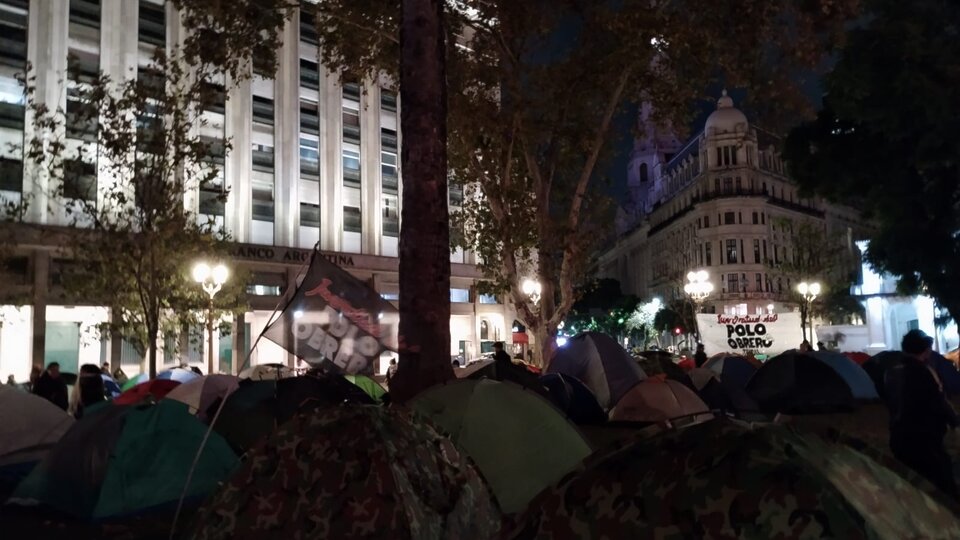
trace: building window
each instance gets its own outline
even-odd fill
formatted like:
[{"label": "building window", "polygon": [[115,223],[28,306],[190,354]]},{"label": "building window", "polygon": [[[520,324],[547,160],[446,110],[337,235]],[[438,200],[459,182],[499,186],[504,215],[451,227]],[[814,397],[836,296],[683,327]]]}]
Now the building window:
[{"label": "building window", "polygon": [[739,280],[739,274],[735,273],[731,273],[727,275],[728,279],[727,292],[729,293],[740,293]]},{"label": "building window", "polygon": [[301,58],[300,61],[300,86],[304,88],[315,90],[319,90],[319,71],[317,62],[315,62]]},{"label": "building window", "polygon": [[496,295],[490,294],[479,294],[478,299],[480,304],[497,304],[498,302]]},{"label": "building window", "polygon": [[648,181],[648,165],[645,163],[641,163],[639,170],[639,176],[641,184]]},{"label": "building window", "polygon": [[345,105],[342,109],[343,137],[344,142],[356,144],[360,144],[361,129],[360,127],[359,110]]},{"label": "building window", "polygon": [[362,232],[362,217],[360,208],[352,206],[344,206],[343,211],[344,218],[343,227],[344,232],[351,232],[358,233]]},{"label": "building window", "polygon": [[274,173],[274,150],[272,146],[270,146],[259,144],[252,144],[252,156],[253,170],[266,173]]},{"label": "building window", "polygon": [[726,242],[726,264],[735,264],[738,262],[737,245],[737,241],[733,239],[727,239]]},{"label": "building window", "polygon": [[451,288],[450,291],[450,303],[470,303],[470,298],[469,289]]},{"label": "building window", "polygon": [[753,242],[754,259],[754,263],[760,263],[760,239],[754,239]]},{"label": "building window", "polygon": [[147,0],[140,0],[139,4],[138,25],[138,38],[139,42],[144,43],[158,47],[165,47],[166,43],[165,14],[163,3],[157,3]]},{"label": "building window", "polygon": [[735,181],[735,185],[736,191],[738,194],[742,193],[742,181],[740,177],[736,177]]},{"label": "building window", "polygon": [[274,105],[272,99],[266,98],[255,95],[252,97],[253,107],[252,105],[253,122],[268,126],[274,126]]},{"label": "building window", "polygon": [[708,242],[704,245],[705,247],[705,265],[711,267],[712,263],[711,244],[712,243]]},{"label": "building window", "polygon": [[300,19],[300,41],[315,46],[319,45],[318,35],[316,29],[316,14],[314,6],[307,2],[300,2],[301,6]]},{"label": "building window", "polygon": [[342,94],[343,98],[349,100],[357,102],[361,101],[360,100],[360,87],[358,83],[352,82],[348,82],[343,84],[342,90]]},{"label": "building window", "polygon": [[319,141],[301,134],[300,141],[300,176],[313,180],[319,180]]},{"label": "building window", "polygon": [[85,162],[78,159],[71,159],[64,164],[63,179],[63,194],[65,198],[89,201],[96,201],[97,174],[96,164]]},{"label": "building window", "polygon": [[719,178],[715,178],[714,181],[714,190],[715,194],[719,194],[721,189],[720,185],[720,181],[721,182]]},{"label": "building window", "polygon": [[307,227],[320,228],[320,207],[318,204],[300,203],[300,227]]},{"label": "building window", "polygon": [[762,274],[760,273],[756,273],[755,276],[755,291],[760,292],[762,292],[763,288],[762,283]]},{"label": "building window", "polygon": [[272,182],[261,182],[254,180],[252,183],[252,219],[258,221],[273,222],[274,218],[274,199],[273,186]]},{"label": "building window", "polygon": [[727,194],[731,194],[733,191],[733,179],[731,178],[725,178],[724,181],[724,193]]},{"label": "building window", "polygon": [[360,164],[360,156],[358,150],[343,148],[342,153],[342,160],[344,184],[359,187],[361,175]]},{"label": "building window", "polygon": [[0,191],[23,192],[23,146],[26,106],[23,97],[23,86],[17,76],[26,70],[27,62],[27,35],[29,24],[29,16],[28,11],[30,3],[26,0],[0,2],[0,72],[0,142]]},{"label": "building window", "polygon": [[386,195],[383,197],[382,216],[382,231],[384,236],[393,237],[398,237],[399,233],[399,201],[397,195]]},{"label": "building window", "polygon": [[724,224],[726,225],[730,225],[735,224],[735,220],[736,216],[735,212],[725,212],[724,215]]},{"label": "building window", "polygon": [[317,103],[306,100],[300,100],[300,131],[303,132],[318,135],[319,131],[319,113]]},{"label": "building window", "polygon": [[753,212],[752,215],[752,222],[754,225],[759,224],[759,217],[758,212]]},{"label": "building window", "polygon": [[381,109],[382,111],[393,112],[397,112],[397,97],[396,93],[390,91],[385,89],[381,89],[380,97]]},{"label": "building window", "polygon": [[481,320],[480,325],[480,340],[489,340],[489,323],[485,320]]},{"label": "building window", "polygon": [[703,217],[703,227],[705,228],[709,228],[710,224],[709,215],[707,215]]},{"label": "building window", "polygon": [[449,206],[456,207],[461,207],[463,203],[463,185],[453,182],[448,182],[448,198]]},{"label": "building window", "polygon": [[731,160],[732,165],[737,165],[738,163],[737,150],[736,146],[732,146],[728,148],[730,148]]}]

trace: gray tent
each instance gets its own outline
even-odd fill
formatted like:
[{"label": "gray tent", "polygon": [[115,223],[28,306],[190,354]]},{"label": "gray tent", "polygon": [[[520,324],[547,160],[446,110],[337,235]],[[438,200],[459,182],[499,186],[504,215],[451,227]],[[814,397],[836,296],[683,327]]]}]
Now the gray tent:
[{"label": "gray tent", "polygon": [[557,348],[545,373],[559,373],[577,378],[583,382],[595,395],[599,404],[605,409],[611,409],[627,391],[647,377],[637,362],[612,337],[596,332],[586,332],[569,339],[563,347]]},{"label": "gray tent", "polygon": [[73,418],[52,403],[38,396],[4,385],[0,385],[0,467],[36,462],[43,458],[47,452],[73,424]]}]

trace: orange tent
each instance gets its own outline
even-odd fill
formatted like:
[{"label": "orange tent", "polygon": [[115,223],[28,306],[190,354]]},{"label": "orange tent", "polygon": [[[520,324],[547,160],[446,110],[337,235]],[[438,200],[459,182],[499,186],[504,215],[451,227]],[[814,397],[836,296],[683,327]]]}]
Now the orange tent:
[{"label": "orange tent", "polygon": [[610,416],[611,421],[653,422],[660,422],[683,417],[695,416],[701,414],[709,414],[709,408],[692,390],[680,382],[669,379],[662,380],[651,378],[635,385],[618,401]]}]

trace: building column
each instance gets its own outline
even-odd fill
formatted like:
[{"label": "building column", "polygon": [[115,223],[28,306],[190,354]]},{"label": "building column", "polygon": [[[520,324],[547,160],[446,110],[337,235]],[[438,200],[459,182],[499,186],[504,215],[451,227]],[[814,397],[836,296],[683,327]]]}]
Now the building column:
[{"label": "building column", "polygon": [[233,360],[231,370],[231,375],[238,375],[247,358],[248,352],[245,347],[246,337],[246,330],[245,313],[240,313],[234,317],[232,337],[233,336],[232,346],[233,352]]},{"label": "building column", "polygon": [[226,105],[225,124],[224,130],[226,139],[231,141],[232,148],[226,157],[224,168],[224,185],[229,194],[224,211],[225,227],[237,242],[245,243],[250,241],[252,208],[251,173],[252,167],[252,123],[252,104],[251,83],[248,78],[241,81],[226,81],[229,89]]},{"label": "building column", "polygon": [[[32,67],[31,74],[36,78],[32,81],[35,91],[34,98],[37,102],[45,104],[53,111],[66,107],[66,78],[69,22],[69,2],[65,0],[53,0],[42,2],[29,2],[28,61]],[[23,197],[33,197],[27,213],[28,222],[43,224],[53,221],[49,195],[55,188],[47,170],[31,160],[24,158],[25,172],[24,177],[31,180],[24,182]],[[24,128],[24,140],[27,144],[36,135],[33,126],[33,116],[28,105]],[[53,135],[56,140],[65,137],[65,128],[61,124]]]},{"label": "building column", "polygon": [[868,334],[868,352],[879,352],[887,349],[885,334],[885,320],[886,316],[883,298],[875,296],[866,299],[865,311]]},{"label": "building column", "polygon": [[45,341],[47,294],[49,282],[49,273],[50,257],[48,251],[38,250],[33,253],[33,289],[32,330],[32,363],[34,367],[45,368]]},{"label": "building column", "polygon": [[327,70],[320,64],[321,76],[318,106],[320,117],[320,146],[321,150],[320,179],[321,229],[320,233],[321,249],[325,251],[340,251],[343,219],[342,184],[342,92],[338,79],[338,75]]},{"label": "building column", "polygon": [[379,87],[369,80],[363,80],[360,105],[361,143],[361,197],[362,219],[361,253],[379,255],[381,251],[381,195],[380,160],[380,128]]},{"label": "building column", "polygon": [[296,247],[299,233],[299,79],[299,10],[294,10],[295,15],[285,23],[282,34],[282,46],[278,53],[279,65],[274,84],[275,112],[276,111],[274,136],[275,150],[275,245],[281,246]]}]

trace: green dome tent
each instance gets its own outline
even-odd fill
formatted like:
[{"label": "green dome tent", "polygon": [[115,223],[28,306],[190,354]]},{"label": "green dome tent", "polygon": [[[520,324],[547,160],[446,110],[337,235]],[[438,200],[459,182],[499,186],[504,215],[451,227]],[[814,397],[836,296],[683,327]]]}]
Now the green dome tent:
[{"label": "green dome tent", "polygon": [[523,509],[534,496],[575,468],[592,451],[581,434],[556,408],[537,394],[510,383],[486,380],[460,380],[430,388],[415,397],[408,406],[429,418],[449,435],[451,439],[471,457],[491,487],[504,513],[512,513]]},{"label": "green dome tent", "polygon": [[382,402],[383,397],[387,392],[382,386],[370,377],[363,375],[357,375],[345,374],[344,378],[361,389],[377,402]]},{"label": "green dome tent", "polygon": [[[18,504],[37,504],[48,506],[78,518],[95,520],[146,513],[161,507],[173,507],[181,496],[192,464],[207,429],[181,402],[163,401],[155,404],[108,407],[78,421],[18,487],[9,501]],[[237,457],[221,437],[212,432],[200,457],[187,494],[187,498],[202,498],[212,492],[219,482],[227,477],[237,464]]]}]

